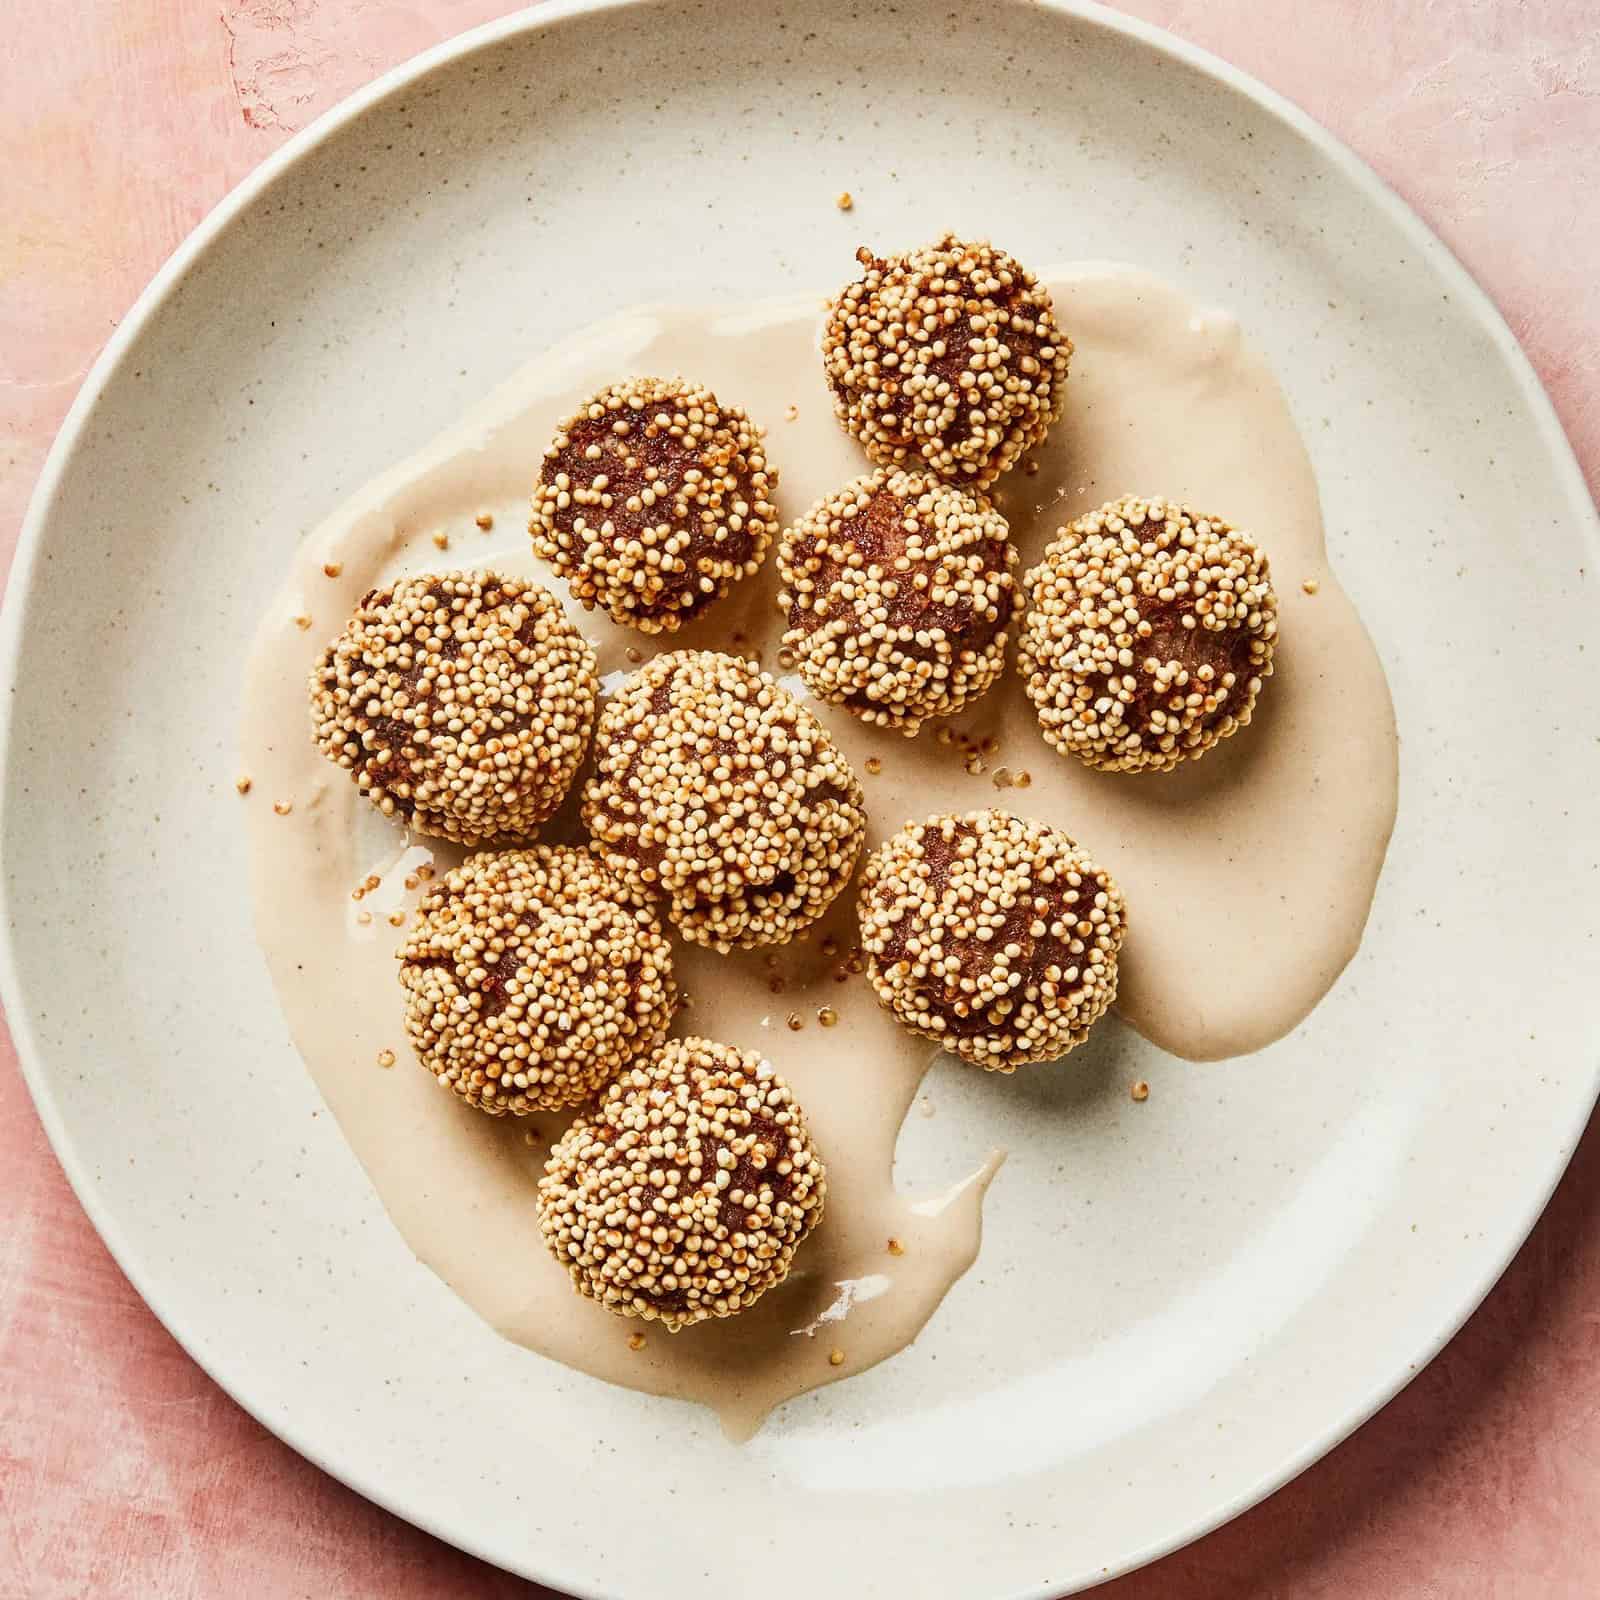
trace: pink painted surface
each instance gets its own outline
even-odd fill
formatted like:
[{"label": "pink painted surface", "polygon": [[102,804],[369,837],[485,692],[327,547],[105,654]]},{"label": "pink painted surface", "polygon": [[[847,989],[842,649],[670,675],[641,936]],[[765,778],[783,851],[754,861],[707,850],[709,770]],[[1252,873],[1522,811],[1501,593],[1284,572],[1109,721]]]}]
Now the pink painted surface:
[{"label": "pink painted surface", "polygon": [[[6,1210],[0,1260],[0,1600],[241,1596],[528,1597],[546,1592],[494,1571],[389,1517],[309,1466],[257,1426],[190,1363],[129,1288],[77,1206],[42,1135],[7,1044],[0,1070],[0,1161]],[[96,351],[157,266],[214,202],[281,140],[371,76],[440,39],[511,8],[486,0],[11,0],[0,72],[0,560],[5,562],[46,449]],[[1573,1600],[1600,1592],[1600,1136],[1592,1128],[1534,1237],[1468,1327],[1408,1390],[1340,1449],[1262,1506],[1194,1547],[1102,1591],[1115,1600],[1318,1600],[1329,1597]],[[1496,297],[1545,379],[1590,479],[1600,486],[1600,215],[1594,207],[1593,162],[1600,145],[1600,37],[1593,0],[1144,0],[1124,8],[1207,46],[1272,84],[1344,137],[1425,215]]]}]

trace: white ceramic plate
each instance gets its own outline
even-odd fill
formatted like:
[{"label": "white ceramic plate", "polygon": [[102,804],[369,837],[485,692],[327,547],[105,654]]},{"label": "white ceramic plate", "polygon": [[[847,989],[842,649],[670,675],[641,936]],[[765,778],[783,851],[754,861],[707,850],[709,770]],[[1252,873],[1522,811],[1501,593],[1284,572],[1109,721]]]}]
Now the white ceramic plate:
[{"label": "white ceramic plate", "polygon": [[[379,83],[288,146],[216,211],[154,282],[94,370],[49,462],[27,525],[5,613],[5,1000],[40,1112],[89,1213],[154,1310],[233,1396],[296,1447],[377,1501],[494,1561],[575,1591],[647,1600],[757,1587],[768,1600],[817,1593],[946,1596],[1055,1594],[1147,1560],[1236,1513],[1323,1452],[1394,1392],[1460,1324],[1521,1242],[1565,1164],[1596,1095],[1595,1020],[1579,981],[1596,934],[1595,517],[1549,405],[1499,317],[1443,249],[1367,170],[1303,117],[1230,69],[1136,24],[1085,7],[995,4],[972,26],[939,3],[553,6],[470,35]],[[299,535],[350,491],[438,431],[527,355],[618,303],[834,286],[858,241],[905,245],[947,224],[995,235],[1025,259],[1127,258],[1239,312],[1286,384],[1320,473],[1333,552],[1387,663],[1403,735],[1401,819],[1363,951],[1325,1004],[1292,1037],[1254,1059],[1185,1067],[1112,1030],[1076,1074],[935,1078],[936,1117],[910,1120],[902,1159],[925,1174],[1000,1141],[1014,1152],[990,1199],[985,1252],[914,1348],[880,1369],[792,1405],[748,1448],[726,1445],[708,1414],[597,1385],[497,1340],[402,1248],[292,1052],[251,932],[233,777],[238,683],[246,640]],[[1141,1107],[1124,1090],[1134,1075],[1156,1085]]]}]

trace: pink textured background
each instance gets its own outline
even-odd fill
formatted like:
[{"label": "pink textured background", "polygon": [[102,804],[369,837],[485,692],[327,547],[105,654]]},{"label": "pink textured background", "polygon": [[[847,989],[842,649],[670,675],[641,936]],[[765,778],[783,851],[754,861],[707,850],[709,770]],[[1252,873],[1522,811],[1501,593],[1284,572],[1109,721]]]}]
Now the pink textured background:
[{"label": "pink textured background", "polygon": [[[77,1206],[45,1141],[6,1043],[0,1071],[0,1161],[7,1213],[0,1262],[0,1600],[82,1597],[523,1596],[546,1592],[494,1571],[398,1522],[325,1477],[261,1430],[189,1362],[122,1278]],[[47,447],[97,349],[161,261],[215,201],[283,139],[371,76],[440,39],[512,8],[486,0],[11,0],[0,78],[0,563],[5,563]],[[1592,1129],[1547,1214],[1499,1288],[1439,1360],[1350,1442],[1264,1505],[1201,1543],[1102,1592],[1116,1600],[1264,1600],[1281,1597],[1593,1597],[1600,1585],[1600,1132]],[[1131,0],[1124,8],[1215,50],[1286,93],[1353,145],[1426,216],[1494,295],[1544,376],[1594,487],[1600,480],[1600,229],[1592,169],[1600,143],[1600,29],[1592,0]]]}]

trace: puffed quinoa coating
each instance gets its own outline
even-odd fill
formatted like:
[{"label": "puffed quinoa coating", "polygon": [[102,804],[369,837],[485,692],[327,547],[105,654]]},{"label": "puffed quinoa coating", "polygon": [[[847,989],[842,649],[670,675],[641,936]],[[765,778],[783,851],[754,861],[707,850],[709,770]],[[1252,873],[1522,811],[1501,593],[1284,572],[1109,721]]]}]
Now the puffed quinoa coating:
[{"label": "puffed quinoa coating", "polygon": [[551,1152],[538,1192],[540,1224],[546,1244],[568,1271],[577,1292],[624,1316],[660,1321],[671,1332],[708,1318],[729,1316],[747,1307],[787,1276],[797,1248],[823,1215],[826,1173],[791,1090],[760,1055],[697,1037],[669,1041],[653,1056],[626,1070],[592,1113],[578,1117]]},{"label": "puffed quinoa coating", "polygon": [[1271,675],[1277,632],[1277,602],[1266,556],[1253,541],[1225,521],[1158,498],[1127,497],[1107,504],[1063,527],[1023,580],[1025,608],[1017,664],[1047,742],[1101,771],[1166,771],[1200,756],[1249,723],[1265,679]]},{"label": "puffed quinoa coating", "polygon": [[873,853],[864,869],[858,910],[868,978],[880,1001],[911,1031],[937,1041],[963,1060],[1006,1073],[1025,1063],[1057,1059],[1077,1046],[1114,1000],[1126,912],[1120,888],[1063,831],[998,810],[983,810],[907,824]]},{"label": "puffed quinoa coating", "polygon": [[982,493],[946,483],[928,471],[881,468],[824,499],[780,538],[779,560],[784,587],[778,602],[790,622],[781,644],[793,653],[801,676],[818,697],[848,709],[864,721],[914,735],[927,718],[955,714],[983,694],[1003,670],[1017,557],[1005,520]]},{"label": "puffed quinoa coating", "polygon": [[587,1102],[631,1061],[659,1046],[672,1019],[677,995],[670,947],[652,911],[584,848],[538,845],[530,849],[476,854],[432,885],[420,903],[418,920],[398,953],[409,1037],[423,1065],[458,1096],[492,1116],[561,1109]]},{"label": "puffed quinoa coating", "polygon": [[645,377],[612,384],[562,424],[546,453],[534,494],[530,531],[535,552],[564,578],[585,608],[601,607],[618,623],[649,633],[674,630],[760,567],[777,528],[776,473],[767,463],[762,432],[739,407],[722,404],[708,388],[680,380]]},{"label": "puffed quinoa coating", "polygon": [[602,710],[595,742],[595,767],[583,795],[583,820],[608,866],[636,890],[665,896],[667,914],[686,938],[722,951],[786,942],[821,915],[851,878],[866,829],[861,785],[819,721],[768,676],[740,658],[706,651],[676,651],[657,656],[628,678]]},{"label": "puffed quinoa coating", "polygon": [[594,652],[563,613],[556,597],[537,585],[487,572],[407,577],[368,593],[338,639],[324,652],[310,678],[313,733],[324,756],[347,770],[379,811],[420,831],[467,845],[526,838],[560,806],[584,756],[591,733],[598,690]]},{"label": "puffed quinoa coating", "polygon": [[965,241],[949,232],[936,242],[884,260],[864,247],[856,253],[864,274],[842,290],[830,310],[822,340],[824,366],[840,421],[880,465],[923,465],[945,479],[986,487],[1042,440],[1059,414],[1073,344],[1057,323],[1048,291],[1012,257],[985,241]]}]

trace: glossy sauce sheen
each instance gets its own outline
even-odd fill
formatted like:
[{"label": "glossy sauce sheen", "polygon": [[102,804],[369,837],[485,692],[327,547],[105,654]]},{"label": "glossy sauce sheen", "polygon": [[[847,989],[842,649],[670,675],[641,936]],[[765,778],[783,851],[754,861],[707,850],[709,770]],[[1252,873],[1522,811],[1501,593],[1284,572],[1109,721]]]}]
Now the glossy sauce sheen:
[{"label": "glossy sauce sheen", "polygon": [[[907,1200],[892,1184],[895,1137],[934,1051],[898,1029],[844,961],[856,938],[851,892],[801,942],[721,958],[676,939],[679,983],[690,999],[674,1027],[763,1051],[794,1088],[828,1167],[827,1213],[784,1284],[742,1315],[673,1334],[607,1313],[575,1295],[538,1234],[533,1185],[565,1118],[488,1119],[439,1089],[406,1044],[392,922],[419,898],[403,881],[419,864],[454,865],[456,847],[389,827],[311,744],[306,683],[317,657],[369,588],[402,572],[484,567],[541,579],[566,596],[529,554],[526,507],[544,450],[560,420],[602,385],[630,374],[679,374],[706,383],[765,427],[785,524],[870,465],[833,418],[816,347],[819,301],[811,298],[726,312],[646,308],[586,330],[531,363],[431,446],[366,487],[305,541],[258,634],[248,668],[241,752],[258,932],[297,1047],[399,1230],[418,1257],[507,1339],[608,1381],[711,1405],[732,1437],[747,1437],[781,1401],[874,1364],[908,1345],[979,1250],[982,1196],[1000,1154],[945,1197]],[[1131,912],[1117,1010],[1152,1043],[1193,1061],[1260,1049],[1296,1026],[1333,983],[1359,943],[1395,813],[1398,750],[1386,680],[1359,618],[1327,566],[1315,479],[1281,392],[1230,316],[1197,310],[1164,283],[1130,268],[1085,264],[1047,275],[1061,321],[1076,344],[1062,418],[1034,460],[1002,480],[995,495],[1028,566],[1062,522],[1117,495],[1167,496],[1232,521],[1266,548],[1280,602],[1280,645],[1252,725],[1172,775],[1095,774],[1046,746],[1014,672],[953,724],[970,737],[999,742],[976,775],[930,723],[911,741],[809,699],[861,777],[871,815],[868,850],[910,817],[996,805],[1064,827],[1122,882]],[[753,653],[794,692],[806,691],[778,662],[777,566],[766,567],[678,635],[645,637],[579,612],[608,682],[660,649],[699,647]],[[576,838],[576,791],[545,837]],[[357,902],[351,892],[370,873],[383,883]],[[997,769],[1031,782],[997,788]],[[1022,1070],[1072,1072],[1072,1060]]]}]

